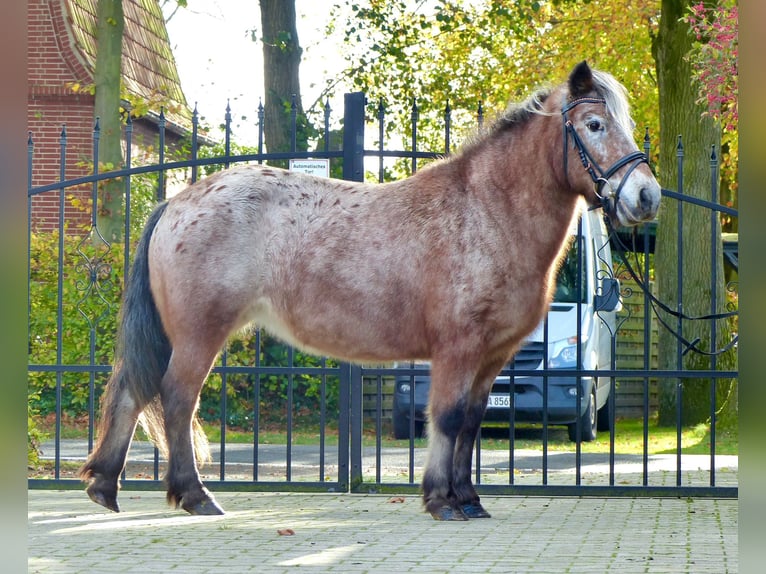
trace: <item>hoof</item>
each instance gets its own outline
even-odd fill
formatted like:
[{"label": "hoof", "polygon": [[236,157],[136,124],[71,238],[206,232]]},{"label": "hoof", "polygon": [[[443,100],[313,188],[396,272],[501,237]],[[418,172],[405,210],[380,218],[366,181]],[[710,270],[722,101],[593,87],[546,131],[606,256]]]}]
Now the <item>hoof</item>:
[{"label": "hoof", "polygon": [[92,485],[85,490],[92,501],[114,512],[120,512],[119,506],[116,499],[116,494],[105,493]]},{"label": "hoof", "polygon": [[461,508],[467,519],[487,518],[491,518],[491,516],[483,507],[479,502],[463,504]]},{"label": "hoof", "polygon": [[469,519],[460,508],[454,508],[446,505],[430,512],[430,513],[434,520],[441,521],[466,521]]},{"label": "hoof", "polygon": [[192,515],[207,515],[211,516],[218,515],[224,515],[225,513],[223,509],[218,504],[214,499],[210,498],[211,499],[205,499],[194,505],[189,507],[185,506],[182,508]]}]

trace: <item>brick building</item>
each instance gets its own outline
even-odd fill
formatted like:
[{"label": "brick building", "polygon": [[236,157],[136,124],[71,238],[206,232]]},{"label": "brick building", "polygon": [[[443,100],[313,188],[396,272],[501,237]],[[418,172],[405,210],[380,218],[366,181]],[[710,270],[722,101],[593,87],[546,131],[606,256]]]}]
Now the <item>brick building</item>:
[{"label": "brick building", "polygon": [[[44,185],[59,181],[62,125],[67,131],[65,179],[86,176],[89,172],[93,149],[94,97],[86,87],[93,85],[96,53],[96,0],[28,0],[28,125],[34,145],[32,185]],[[156,110],[133,120],[133,161],[142,161],[156,143],[160,101],[165,107],[166,129],[166,143],[170,146],[189,133],[191,126],[191,113],[181,88],[162,13],[157,0],[123,0],[125,22],[123,38],[122,81],[131,96],[149,104],[149,109]],[[57,191],[33,197],[32,218],[34,229],[52,229],[58,225],[59,196]],[[65,220],[78,222],[89,217],[66,201]],[[90,189],[66,193],[83,194],[89,198]]]}]

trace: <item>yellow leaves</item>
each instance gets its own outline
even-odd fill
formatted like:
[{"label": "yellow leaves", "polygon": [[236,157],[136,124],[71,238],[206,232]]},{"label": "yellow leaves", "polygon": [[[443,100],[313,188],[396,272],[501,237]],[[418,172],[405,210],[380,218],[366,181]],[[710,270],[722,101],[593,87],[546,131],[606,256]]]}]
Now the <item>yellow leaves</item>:
[{"label": "yellow leaves", "polygon": [[76,82],[65,82],[64,86],[68,89],[73,93],[77,94],[78,93],[93,95],[95,94],[95,84],[93,83],[83,84]]},{"label": "yellow leaves", "polygon": [[89,212],[92,202],[90,199],[84,200],[81,195],[76,195],[72,194],[68,196],[70,204],[77,210],[81,212]]}]

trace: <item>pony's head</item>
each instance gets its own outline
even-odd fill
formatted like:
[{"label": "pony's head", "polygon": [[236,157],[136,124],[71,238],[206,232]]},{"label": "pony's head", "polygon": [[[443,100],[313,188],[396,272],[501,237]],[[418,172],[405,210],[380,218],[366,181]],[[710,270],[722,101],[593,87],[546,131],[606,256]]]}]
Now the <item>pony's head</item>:
[{"label": "pony's head", "polygon": [[563,99],[561,111],[564,125],[563,134],[563,159],[566,178],[575,189],[582,192],[591,205],[602,205],[612,220],[626,226],[634,225],[655,218],[660,203],[661,189],[649,167],[647,158],[638,148],[633,138],[634,124],[630,116],[626,89],[609,74],[593,70],[584,62],[580,62],[571,72],[567,85],[567,94]]}]

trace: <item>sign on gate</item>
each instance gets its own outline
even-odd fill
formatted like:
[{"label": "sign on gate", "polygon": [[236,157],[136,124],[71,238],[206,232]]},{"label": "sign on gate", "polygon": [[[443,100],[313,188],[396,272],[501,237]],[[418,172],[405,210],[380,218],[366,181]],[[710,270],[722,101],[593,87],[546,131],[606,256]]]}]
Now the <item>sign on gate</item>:
[{"label": "sign on gate", "polygon": [[329,159],[325,158],[320,158],[318,159],[291,159],[289,162],[289,170],[306,174],[324,177],[329,177]]}]

